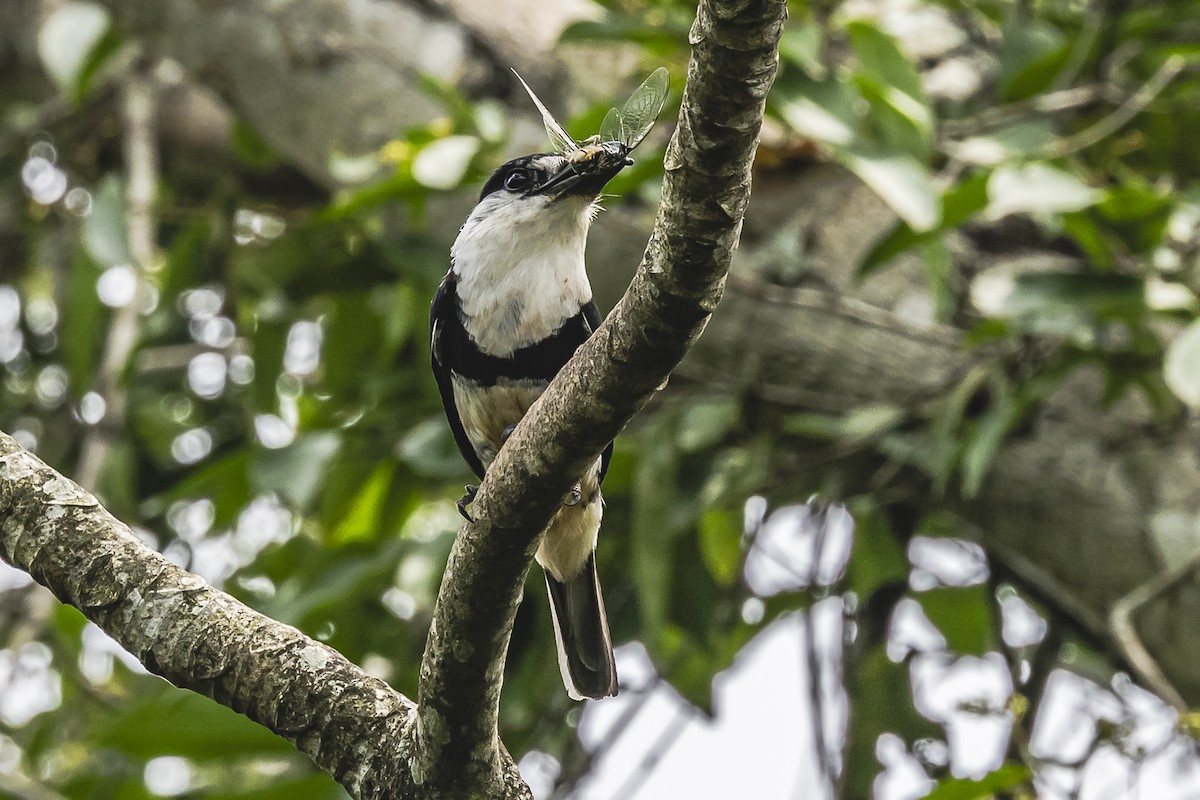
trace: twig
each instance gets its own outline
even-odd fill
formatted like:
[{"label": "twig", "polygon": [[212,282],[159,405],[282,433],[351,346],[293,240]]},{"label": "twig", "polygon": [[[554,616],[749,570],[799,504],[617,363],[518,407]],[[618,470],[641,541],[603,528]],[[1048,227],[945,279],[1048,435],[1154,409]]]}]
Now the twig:
[{"label": "twig", "polygon": [[650,775],[655,767],[677,741],[681,732],[690,721],[690,709],[687,703],[681,701],[677,706],[669,724],[665,726],[637,764],[631,768],[630,773],[618,790],[610,796],[615,800],[630,800],[636,796],[642,785]]},{"label": "twig", "polygon": [[1187,65],[1183,56],[1173,55],[1165,60],[1149,81],[1110,114],[1092,126],[1073,135],[1061,139],[1043,151],[1043,155],[1048,158],[1057,158],[1072,154],[1111,136],[1145,109]]},{"label": "twig", "polygon": [[0,772],[0,795],[11,800],[65,800],[62,795],[38,782],[33,778],[19,770],[5,774]]},{"label": "twig", "polygon": [[94,491],[115,432],[123,430],[126,416],[127,395],[121,380],[138,340],[140,315],[145,293],[145,277],[151,267],[154,254],[154,204],[159,165],[155,119],[155,85],[149,68],[133,67],[122,84],[121,108],[124,131],[124,154],[126,169],[127,238],[136,278],[136,290],[130,302],[114,311],[97,373],[94,387],[105,401],[106,417],[104,424],[92,425],[85,435],[75,473],[76,481],[89,490]]},{"label": "twig", "polygon": [[[836,787],[837,769],[825,735],[825,719],[826,713],[821,681],[823,666],[818,652],[815,624],[815,602],[803,615],[804,625],[801,630],[802,646],[808,669],[809,698],[813,711],[811,717],[816,754],[819,764],[823,786],[827,786],[832,794]],[[809,523],[815,523],[814,539],[811,572],[808,581],[809,591],[817,597],[824,587],[820,583],[821,564],[829,524],[828,507],[811,501]]]},{"label": "twig", "polygon": [[1174,568],[1159,573],[1119,599],[1112,606],[1109,617],[1109,624],[1111,635],[1134,670],[1153,692],[1181,713],[1188,711],[1190,707],[1163,672],[1140,638],[1133,620],[1134,614],[1144,605],[1200,572],[1200,550],[1182,564]]},{"label": "twig", "polygon": [[1036,96],[1030,99],[984,109],[970,117],[945,121],[940,124],[940,131],[943,136],[955,138],[977,135],[985,131],[1010,125],[1019,119],[1037,114],[1051,114],[1083,107],[1102,99],[1109,94],[1109,88],[1101,83],[1086,86],[1074,87]]},{"label": "twig", "polygon": [[[661,678],[655,678],[646,689],[638,691],[635,697],[608,728],[605,739],[588,755],[585,763],[593,764],[604,758],[647,706],[656,689],[664,683]],[[574,776],[567,776],[567,780],[556,787],[554,797],[566,797],[572,794],[575,786],[584,775],[577,772]]]}]

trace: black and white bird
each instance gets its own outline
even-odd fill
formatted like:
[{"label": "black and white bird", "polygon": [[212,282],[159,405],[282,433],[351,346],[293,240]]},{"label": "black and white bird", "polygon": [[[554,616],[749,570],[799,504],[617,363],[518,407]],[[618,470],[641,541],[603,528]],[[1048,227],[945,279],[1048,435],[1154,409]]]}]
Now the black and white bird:
[{"label": "black and white bird", "polygon": [[[601,323],[585,268],[585,243],[602,188],[626,165],[628,148],[594,148],[584,157],[568,154],[535,154],[508,161],[490,177],[451,250],[451,267],[432,302],[430,323],[432,364],[448,419],[461,454],[481,479],[511,431],[577,349]],[[535,556],[546,576],[563,680],[572,698],[600,698],[617,694],[618,685],[609,630],[594,557],[603,508],[600,488],[612,451],[611,443],[568,493],[546,530]]]}]

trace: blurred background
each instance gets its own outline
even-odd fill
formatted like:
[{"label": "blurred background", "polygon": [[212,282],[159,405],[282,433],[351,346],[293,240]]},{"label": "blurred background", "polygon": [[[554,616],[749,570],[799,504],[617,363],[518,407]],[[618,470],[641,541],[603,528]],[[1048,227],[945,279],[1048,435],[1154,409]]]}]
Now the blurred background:
[{"label": "blurred background", "polygon": [[[599,557],[623,685],[619,698],[578,706],[561,690],[541,575],[530,579],[505,674],[501,734],[539,798],[1188,798],[1200,796],[1200,640],[1196,551],[1200,540],[1200,260],[1200,8],[1194,0],[792,2],[755,168],[753,198],[725,301],[679,372],[615,444]],[[225,0],[11,0],[0,5],[0,429],[91,490],[151,546],[257,609],[321,639],[410,697],[467,470],[454,448],[428,368],[427,305],[448,264],[448,249],[487,174],[507,157],[548,148],[540,120],[508,69],[516,67],[575,136],[583,139],[657,65],[671,69],[673,91],[658,126],[611,188],[590,238],[589,266],[601,310],[611,309],[636,267],[657,206],[663,150],[680,102],[694,6],[678,1],[319,0],[262,4]],[[18,572],[0,564],[0,798],[339,798],[344,792],[283,741],[210,701],[152,678],[105,635]]]}]

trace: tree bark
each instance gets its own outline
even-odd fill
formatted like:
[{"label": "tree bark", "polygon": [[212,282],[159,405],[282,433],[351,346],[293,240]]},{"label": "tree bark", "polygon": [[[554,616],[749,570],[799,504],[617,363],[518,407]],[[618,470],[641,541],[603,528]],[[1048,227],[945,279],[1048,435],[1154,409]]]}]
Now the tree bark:
[{"label": "tree bark", "polygon": [[151,550],[85,491],[19,447],[12,438],[0,432],[0,557],[33,577],[112,636],[151,671],[179,686],[205,695],[245,715],[292,742],[338,780],[355,798],[422,798],[412,777],[410,754],[402,750],[403,732],[415,723],[415,705],[380,680],[370,677],[334,650],[252,610]]},{"label": "tree bark", "polygon": [[[661,386],[701,332],[720,298],[750,192],[750,171],[767,94],[777,67],[776,50],[787,8],[782,0],[701,1],[691,36],[693,51],[677,129],[668,147],[662,201],[653,233],[634,281],[605,322],[579,350],[525,416],[489,468],[471,508],[476,522],[462,526],[446,568],[422,667],[419,712],[424,751],[436,760],[440,744],[444,761],[460,771],[468,751],[473,768],[456,779],[470,782],[494,768],[500,673],[523,583],[540,535],[571,484]],[[436,761],[428,766],[429,774],[451,778]]]}]

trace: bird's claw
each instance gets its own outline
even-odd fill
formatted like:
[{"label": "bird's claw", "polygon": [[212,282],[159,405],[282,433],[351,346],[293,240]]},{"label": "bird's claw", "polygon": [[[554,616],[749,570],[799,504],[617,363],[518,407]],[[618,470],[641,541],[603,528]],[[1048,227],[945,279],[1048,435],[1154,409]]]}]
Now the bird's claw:
[{"label": "bird's claw", "polygon": [[456,501],[456,507],[461,516],[470,523],[474,523],[475,521],[468,511],[466,507],[473,502],[478,490],[478,486],[468,484],[465,487],[465,494]]},{"label": "bird's claw", "polygon": [[582,498],[581,485],[577,482],[569,492],[563,502],[564,505],[570,506],[574,506],[579,504]]}]

